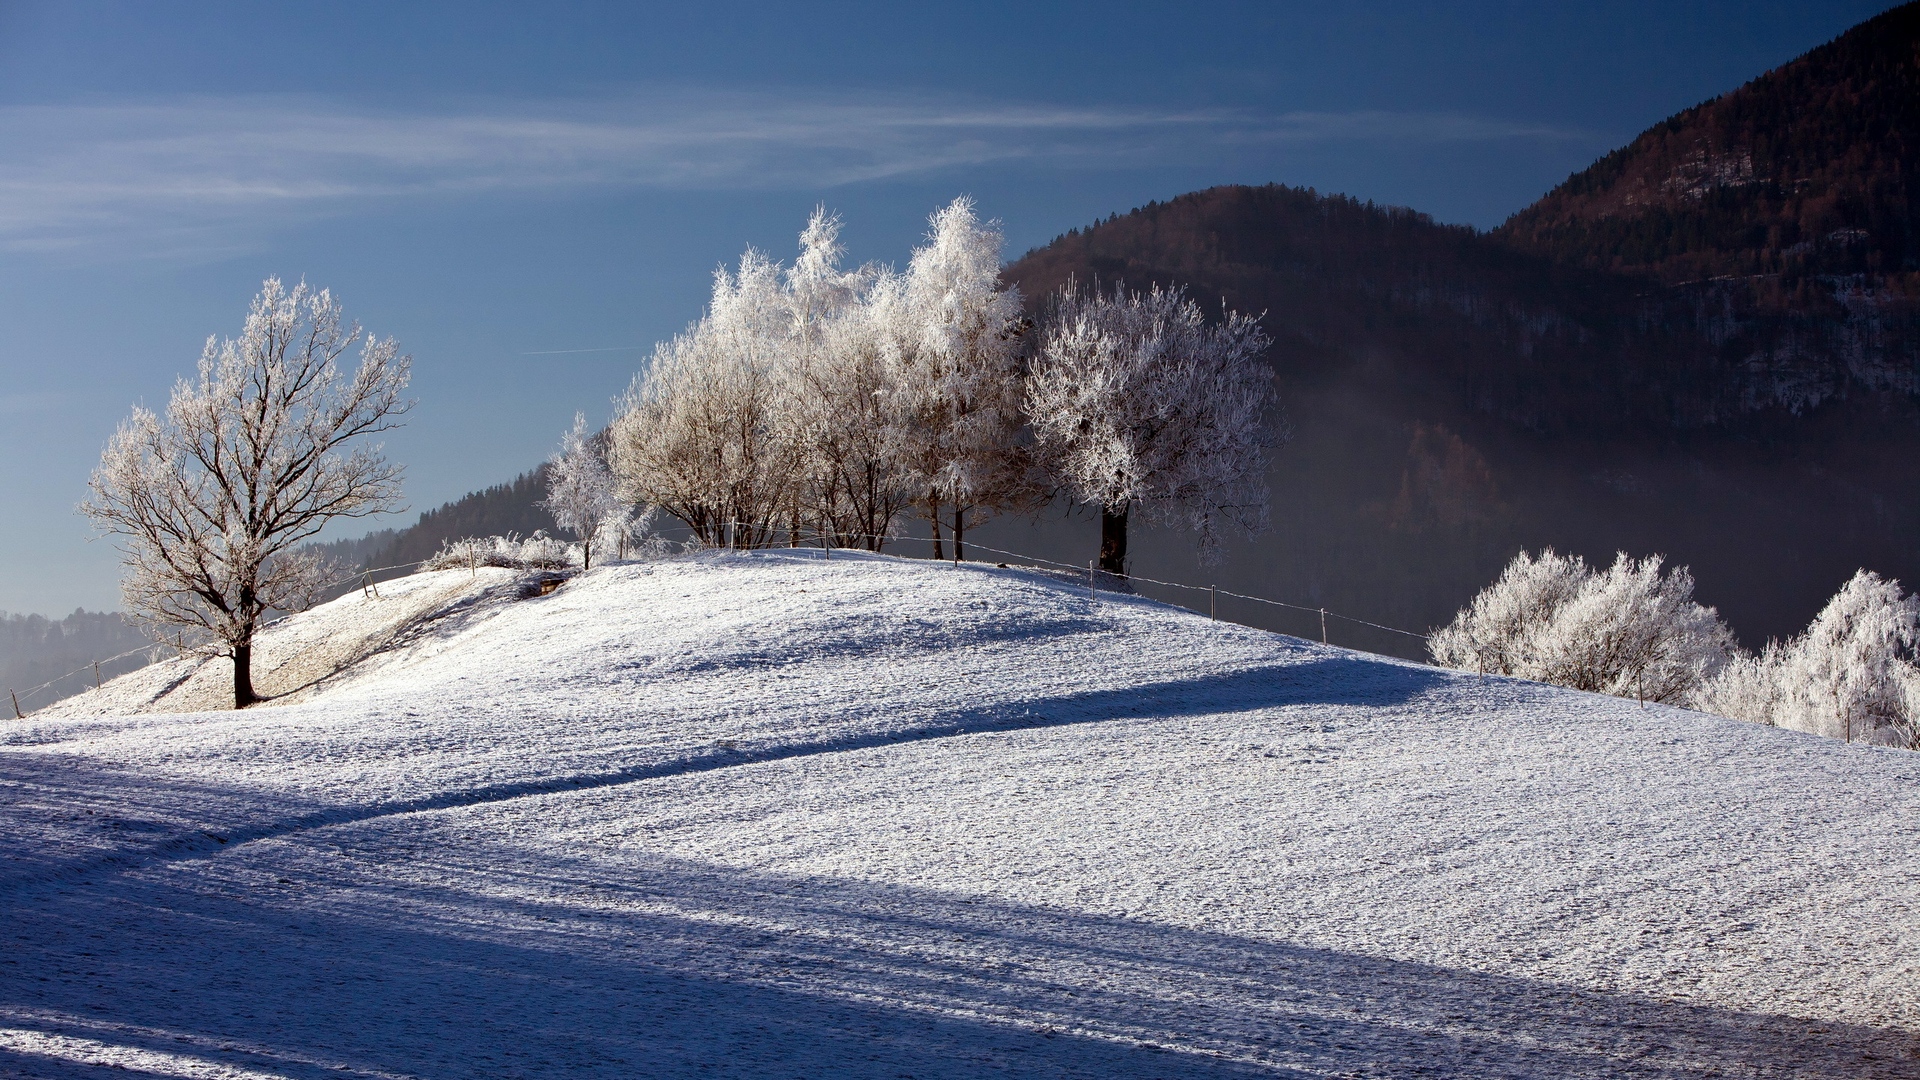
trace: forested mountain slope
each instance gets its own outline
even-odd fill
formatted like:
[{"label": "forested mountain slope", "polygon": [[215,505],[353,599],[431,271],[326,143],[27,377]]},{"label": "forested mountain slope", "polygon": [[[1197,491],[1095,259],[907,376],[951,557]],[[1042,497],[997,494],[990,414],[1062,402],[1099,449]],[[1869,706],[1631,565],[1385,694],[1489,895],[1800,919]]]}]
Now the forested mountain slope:
[{"label": "forested mountain slope", "polygon": [[1671,283],[1725,276],[1779,275],[1788,293],[1811,275],[1868,275],[1911,290],[1920,266],[1920,235],[1914,230],[1914,209],[1920,201],[1920,3],[1908,3],[1862,24],[1833,41],[1716,99],[1676,114],[1574,176],[1503,225],[1497,233],[1514,244],[1573,265],[1647,273]]},{"label": "forested mountain slope", "polygon": [[[101,660],[99,678],[111,678],[145,664],[151,658],[144,650],[127,657],[118,655],[151,643],[149,638],[117,612],[90,612],[80,609],[59,619],[0,612],[0,692],[12,691],[24,710],[34,710],[96,684],[92,663]],[[0,702],[0,716],[12,716],[13,700]]]},{"label": "forested mountain slope", "polygon": [[[1443,622],[1519,548],[1552,545],[1605,560],[1615,549],[1664,553],[1695,568],[1703,600],[1718,605],[1749,644],[1799,630],[1828,595],[1860,565],[1911,580],[1920,574],[1919,530],[1920,426],[1912,394],[1859,388],[1791,408],[1778,400],[1772,379],[1689,295],[1641,278],[1564,265],[1467,229],[1437,225],[1418,213],[1272,186],[1218,188],[1153,205],[1062,237],[1007,270],[1035,306],[1068,279],[1184,284],[1206,302],[1264,314],[1276,342],[1271,354],[1294,439],[1273,456],[1274,533],[1235,552],[1220,582],[1416,629]],[[1198,575],[1176,536],[1142,543],[1141,573]],[[1359,640],[1386,649],[1392,637]]]}]

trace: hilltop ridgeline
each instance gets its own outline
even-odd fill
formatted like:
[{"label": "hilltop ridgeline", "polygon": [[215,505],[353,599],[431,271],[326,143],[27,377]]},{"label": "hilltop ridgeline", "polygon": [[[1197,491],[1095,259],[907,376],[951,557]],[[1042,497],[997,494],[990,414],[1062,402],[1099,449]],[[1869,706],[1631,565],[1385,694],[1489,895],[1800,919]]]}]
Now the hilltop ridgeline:
[{"label": "hilltop ridgeline", "polygon": [[1794,291],[1806,277],[1859,275],[1911,297],[1920,262],[1920,237],[1912,226],[1920,186],[1920,2],[1895,8],[1722,96],[1682,111],[1572,177],[1496,230],[1501,240],[1570,265],[1645,274],[1672,284],[1721,277],[1776,276],[1781,304],[1791,304]]}]

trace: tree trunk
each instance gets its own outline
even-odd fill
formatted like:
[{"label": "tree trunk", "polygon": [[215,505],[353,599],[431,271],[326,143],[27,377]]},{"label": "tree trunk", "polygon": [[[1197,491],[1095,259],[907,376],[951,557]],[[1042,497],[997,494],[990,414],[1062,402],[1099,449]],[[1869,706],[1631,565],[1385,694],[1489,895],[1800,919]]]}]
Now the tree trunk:
[{"label": "tree trunk", "polygon": [[235,646],[232,656],[234,667],[234,709],[245,708],[258,700],[252,684],[250,667],[251,657],[251,641]]},{"label": "tree trunk", "polygon": [[944,561],[939,502],[932,502],[929,509],[929,518],[932,530],[932,558],[936,561]]},{"label": "tree trunk", "polygon": [[1101,518],[1102,530],[1098,569],[1104,572],[1122,577],[1126,576],[1127,534],[1128,509],[1123,508],[1116,513],[1103,507]]},{"label": "tree trunk", "polygon": [[583,572],[591,569],[591,540],[590,536],[582,541],[583,549]]},{"label": "tree trunk", "polygon": [[953,518],[953,537],[952,541],[954,554],[953,558],[956,563],[964,560],[963,546],[964,526],[964,509],[956,506]]}]

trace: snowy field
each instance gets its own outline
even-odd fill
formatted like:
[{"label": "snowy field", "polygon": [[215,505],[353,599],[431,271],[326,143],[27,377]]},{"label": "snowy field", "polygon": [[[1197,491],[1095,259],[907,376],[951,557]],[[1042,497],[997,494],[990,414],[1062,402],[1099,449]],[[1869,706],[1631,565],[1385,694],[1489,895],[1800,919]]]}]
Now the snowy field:
[{"label": "snowy field", "polygon": [[777,551],[603,567],[543,596],[505,570],[417,575],[287,621],[263,647],[260,684],[279,701],[238,714],[211,710],[227,674],[171,660],[0,730],[0,1075],[44,1077],[1155,1077],[1920,1077],[1920,756],[1326,648],[1011,569]]}]

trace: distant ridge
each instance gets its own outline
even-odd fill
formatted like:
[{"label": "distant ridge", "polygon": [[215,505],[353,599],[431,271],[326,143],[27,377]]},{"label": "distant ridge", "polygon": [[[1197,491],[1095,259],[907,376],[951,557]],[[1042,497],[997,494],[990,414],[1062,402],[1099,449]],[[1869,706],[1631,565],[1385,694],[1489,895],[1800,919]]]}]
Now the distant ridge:
[{"label": "distant ridge", "polygon": [[1649,274],[1670,283],[1729,276],[1780,275],[1785,293],[1809,275],[1868,275],[1880,282],[1902,282],[1910,296],[1920,267],[1920,238],[1913,221],[1920,198],[1920,3],[1909,3],[1867,21],[1818,48],[1732,91],[1663,121],[1575,175],[1501,226],[1497,234],[1519,248],[1587,268]]},{"label": "distant ridge", "polygon": [[[1491,234],[1437,223],[1421,212],[1281,185],[1216,187],[1112,215],[1029,252],[1005,270],[1036,311],[1064,281],[1183,284],[1203,305],[1266,313],[1279,387],[1297,437],[1274,457],[1274,533],[1239,548],[1221,569],[1197,567],[1182,537],[1142,537],[1138,572],[1308,603],[1411,629],[1442,624],[1521,547],[1557,546],[1604,562],[1618,548],[1692,565],[1703,600],[1717,605],[1750,645],[1793,633],[1860,566],[1920,584],[1920,269],[1912,211],[1920,178],[1920,2],[1892,10],[1735,91],[1665,121],[1575,176]],[[533,473],[424,515],[414,527],[340,545],[365,567],[418,561],[451,537],[550,528]],[[974,534],[979,543],[1080,559],[1072,524],[1053,517],[1032,528],[996,521]],[[1362,636],[1344,643],[1411,656],[1410,638]],[[1272,623],[1293,633],[1316,633],[1311,624]]]},{"label": "distant ridge", "polygon": [[538,530],[552,531],[556,526],[550,514],[536,505],[546,495],[546,466],[542,464],[510,481],[471,493],[421,514],[415,524],[403,528],[379,530],[359,538],[314,545],[321,552],[354,569],[400,567],[380,577],[402,576],[439,550],[443,542],[453,539],[513,534],[527,536]]}]

